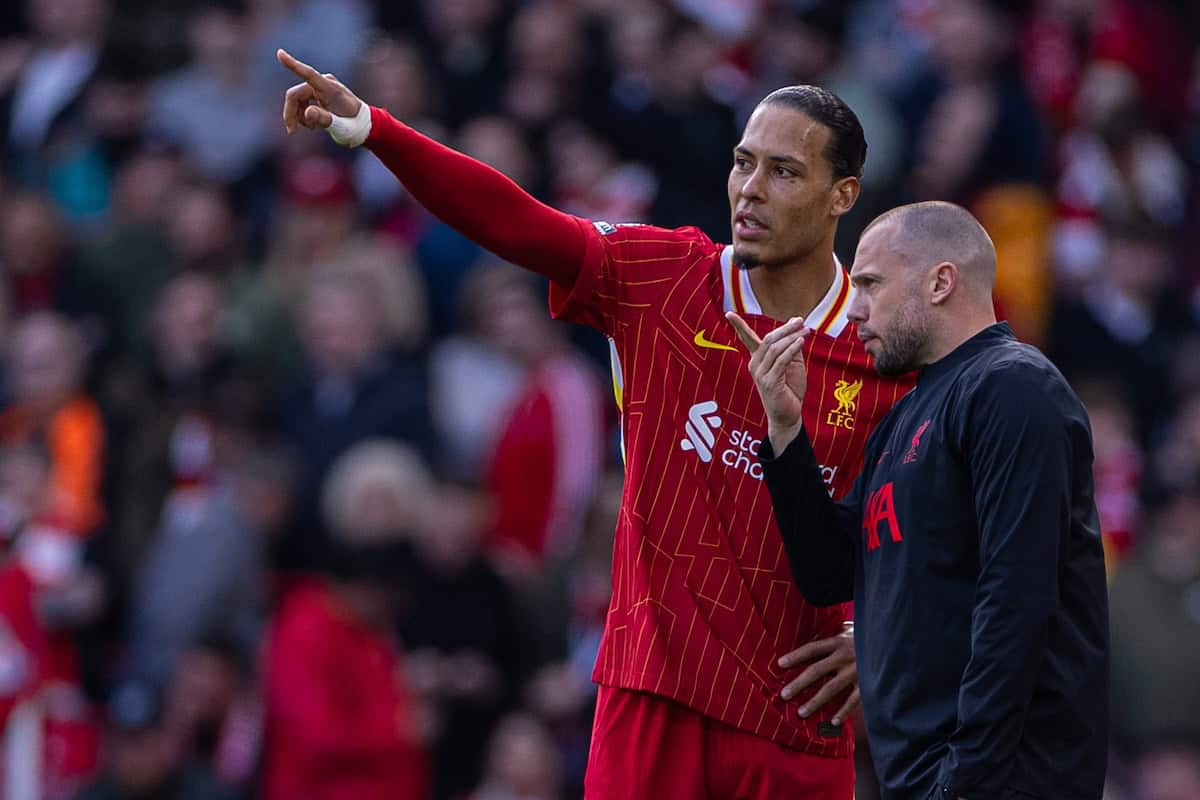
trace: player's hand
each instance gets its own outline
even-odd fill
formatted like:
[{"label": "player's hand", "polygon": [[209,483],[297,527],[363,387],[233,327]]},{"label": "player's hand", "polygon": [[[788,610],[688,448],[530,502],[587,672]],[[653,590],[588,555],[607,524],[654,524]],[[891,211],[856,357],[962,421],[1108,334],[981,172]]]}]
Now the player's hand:
[{"label": "player's hand", "polygon": [[791,700],[806,688],[823,679],[827,679],[816,694],[799,709],[800,716],[807,717],[850,688],[850,694],[832,718],[833,724],[841,724],[856,710],[860,703],[853,635],[848,632],[833,637],[809,643],[781,657],[778,662],[780,667],[787,669],[812,661],[799,676],[786,685],[782,691],[783,700]]},{"label": "player's hand", "polygon": [[777,454],[781,453],[799,432],[802,424],[802,409],[807,380],[807,373],[802,351],[803,344],[811,329],[805,326],[803,318],[795,317],[770,332],[760,339],[743,319],[736,312],[727,312],[726,317],[750,355],[749,368],[753,376],[768,419],[768,433],[772,447]]},{"label": "player's hand", "polygon": [[352,118],[356,116],[364,103],[330,73],[322,74],[311,66],[296,59],[283,49],[278,49],[277,56],[278,61],[303,81],[286,90],[283,109],[283,119],[286,130],[290,135],[300,126],[311,129],[327,129],[334,123],[334,116]]}]

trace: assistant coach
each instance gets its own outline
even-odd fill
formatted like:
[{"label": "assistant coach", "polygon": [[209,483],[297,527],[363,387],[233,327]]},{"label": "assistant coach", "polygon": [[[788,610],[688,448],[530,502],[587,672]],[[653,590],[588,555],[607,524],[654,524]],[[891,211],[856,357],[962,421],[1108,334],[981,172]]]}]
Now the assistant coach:
[{"label": "assistant coach", "polygon": [[728,315],[751,354],[750,368],[767,412],[769,437],[760,450],[765,476],[794,577],[806,598],[817,606],[854,600],[860,689],[872,753],[886,798],[1094,800],[1101,797],[1107,758],[1108,620],[1103,556],[1093,491],[1091,434],[1084,408],[1061,374],[1037,349],[1017,341],[1006,324],[996,324],[992,302],[996,252],[986,232],[966,210],[947,203],[919,203],[887,212],[864,231],[850,275],[855,291],[848,312],[881,374],[919,371],[916,387],[885,416],[868,441],[864,467],[851,494],[837,504],[829,498],[800,415],[806,384],[803,320],[793,320],[759,340],[737,315]]}]

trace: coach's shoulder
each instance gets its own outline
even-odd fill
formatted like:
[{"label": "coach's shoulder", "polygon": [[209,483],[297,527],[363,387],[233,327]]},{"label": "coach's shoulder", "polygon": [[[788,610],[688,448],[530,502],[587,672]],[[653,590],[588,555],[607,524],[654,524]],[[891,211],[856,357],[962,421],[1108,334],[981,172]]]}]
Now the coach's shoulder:
[{"label": "coach's shoulder", "polygon": [[1015,418],[1039,417],[1047,421],[1054,417],[1075,419],[1084,417],[1082,404],[1066,379],[1054,364],[1037,347],[1019,342],[1012,342],[996,348],[977,364],[967,390],[972,407]]},{"label": "coach's shoulder", "polygon": [[1037,347],[1015,340],[999,343],[978,353],[964,371],[969,387],[985,389],[1008,385],[1029,387],[1039,385],[1049,387],[1057,384],[1066,385],[1066,381],[1051,361]]}]

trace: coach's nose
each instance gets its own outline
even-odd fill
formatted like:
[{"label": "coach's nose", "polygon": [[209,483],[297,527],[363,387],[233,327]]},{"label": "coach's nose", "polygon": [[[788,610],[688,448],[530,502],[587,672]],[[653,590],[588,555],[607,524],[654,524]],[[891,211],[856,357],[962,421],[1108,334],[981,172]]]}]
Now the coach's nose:
[{"label": "coach's nose", "polygon": [[847,319],[857,325],[869,320],[869,312],[867,304],[862,292],[853,292],[847,308]]}]

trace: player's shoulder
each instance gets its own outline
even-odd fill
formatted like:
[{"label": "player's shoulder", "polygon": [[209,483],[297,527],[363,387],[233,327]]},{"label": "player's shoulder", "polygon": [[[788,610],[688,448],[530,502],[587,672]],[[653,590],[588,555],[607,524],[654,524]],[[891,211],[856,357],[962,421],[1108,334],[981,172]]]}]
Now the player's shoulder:
[{"label": "player's shoulder", "polygon": [[611,274],[627,282],[653,282],[656,287],[651,291],[658,292],[672,279],[699,278],[715,273],[723,248],[715,243],[702,231],[694,226],[670,229],[640,224],[613,224],[602,221],[592,222],[596,235],[592,238],[599,246]]},{"label": "player's shoulder", "polygon": [[647,224],[626,222],[614,223],[602,220],[592,220],[591,225],[607,245],[620,245],[635,246],[651,249],[658,247],[664,250],[673,250],[690,249],[699,252],[715,251],[721,249],[703,231],[694,226],[688,226],[676,228],[664,228]]}]

